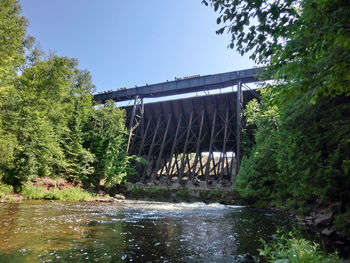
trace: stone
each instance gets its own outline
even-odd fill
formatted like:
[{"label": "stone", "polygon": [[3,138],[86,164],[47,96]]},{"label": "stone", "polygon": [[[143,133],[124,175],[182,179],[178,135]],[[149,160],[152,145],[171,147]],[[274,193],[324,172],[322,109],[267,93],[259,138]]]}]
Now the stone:
[{"label": "stone", "polygon": [[330,224],[332,220],[333,214],[332,212],[327,214],[317,216],[314,220],[315,226],[326,226]]},{"label": "stone", "polygon": [[309,226],[313,225],[313,220],[305,220],[305,224]]},{"label": "stone", "polygon": [[306,216],[304,219],[305,224],[309,226],[313,225],[314,221],[313,223],[314,217],[310,216]]},{"label": "stone", "polygon": [[95,200],[97,201],[95,202],[113,202],[114,200],[113,199],[100,198]]},{"label": "stone", "polygon": [[121,194],[116,194],[114,197],[115,199],[120,200],[125,200],[125,196]]},{"label": "stone", "polygon": [[330,236],[331,235],[335,232],[335,229],[332,225],[331,227],[327,227],[321,231],[321,234],[326,236]]}]

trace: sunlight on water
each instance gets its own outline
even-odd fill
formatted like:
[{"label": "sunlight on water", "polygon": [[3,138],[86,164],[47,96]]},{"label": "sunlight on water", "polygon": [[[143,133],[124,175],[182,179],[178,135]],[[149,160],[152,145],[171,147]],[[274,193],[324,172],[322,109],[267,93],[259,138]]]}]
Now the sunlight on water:
[{"label": "sunlight on water", "polygon": [[118,204],[76,203],[40,201],[30,201],[17,204],[0,204],[0,263],[29,262],[259,262],[256,249],[260,246],[259,238],[271,236],[275,232],[276,226],[285,227],[289,224],[281,216],[239,206],[228,206],[216,203],[208,205],[204,203],[170,203],[139,201],[126,201]]}]

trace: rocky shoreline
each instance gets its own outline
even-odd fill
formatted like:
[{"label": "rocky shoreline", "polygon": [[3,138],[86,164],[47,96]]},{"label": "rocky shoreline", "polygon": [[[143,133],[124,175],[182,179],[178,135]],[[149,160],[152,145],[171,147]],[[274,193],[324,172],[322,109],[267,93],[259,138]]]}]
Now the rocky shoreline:
[{"label": "rocky shoreline", "polygon": [[[334,251],[338,251],[342,257],[346,259],[344,262],[350,263],[350,229],[347,231],[342,231],[338,230],[335,223],[337,215],[341,214],[343,207],[342,202],[336,202],[326,206],[315,206],[311,208],[309,212],[305,215],[301,215],[293,211],[289,211],[278,208],[274,206],[264,206],[264,208],[270,209],[274,211],[278,211],[283,213],[287,213],[291,217],[295,218],[296,223],[304,230],[322,239],[323,240],[328,240],[323,244],[327,250]],[[259,206],[261,209],[262,207],[260,204]],[[348,219],[350,224],[350,217],[349,219]]]},{"label": "rocky shoreline", "polygon": [[[337,249],[345,258],[350,258],[350,229],[346,230],[338,230],[336,224],[336,216],[340,214],[342,210],[342,202],[336,202],[324,209],[315,210],[309,213],[309,215],[302,217],[296,216],[298,223],[304,227],[307,230],[318,235],[327,237],[331,239],[335,249]],[[350,218],[346,220],[350,223]]]}]

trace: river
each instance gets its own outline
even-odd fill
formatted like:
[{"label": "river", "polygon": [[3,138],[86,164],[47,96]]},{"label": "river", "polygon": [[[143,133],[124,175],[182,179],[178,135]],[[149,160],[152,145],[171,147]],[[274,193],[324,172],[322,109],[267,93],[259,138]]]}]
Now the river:
[{"label": "river", "polygon": [[37,201],[27,201],[19,203],[0,204],[0,263],[37,262],[176,262],[262,262],[258,255],[257,248],[261,247],[260,238],[269,239],[275,234],[277,228],[292,228],[288,217],[268,211],[238,206],[228,206],[217,204],[191,203],[170,203],[129,200],[121,203],[84,203]]}]

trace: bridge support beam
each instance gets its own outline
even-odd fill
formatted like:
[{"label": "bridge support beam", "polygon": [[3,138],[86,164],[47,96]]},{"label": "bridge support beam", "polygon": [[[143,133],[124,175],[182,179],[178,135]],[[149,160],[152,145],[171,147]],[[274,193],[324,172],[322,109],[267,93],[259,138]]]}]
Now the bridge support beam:
[{"label": "bridge support beam", "polygon": [[[147,161],[147,165],[138,165],[138,175],[134,176],[144,183],[185,185],[189,183],[194,186],[229,186],[233,183],[235,176],[239,169],[242,119],[243,95],[245,96],[244,102],[248,101],[246,90],[243,94],[241,84],[239,84],[236,92],[198,97],[180,100],[162,102],[158,103],[145,104],[143,116],[138,124],[134,119],[132,128],[138,125],[129,135],[129,154],[134,154],[144,157]],[[137,102],[134,106],[129,108],[128,120],[138,118]],[[141,106],[139,112],[143,112]]]},{"label": "bridge support beam", "polygon": [[126,152],[129,153],[130,147],[131,142],[134,135],[135,130],[136,130],[142,121],[144,110],[143,98],[139,98],[138,94],[134,99],[134,103],[132,111],[131,119],[129,125],[129,133],[127,147]]},{"label": "bridge support beam", "polygon": [[241,154],[240,153],[241,136],[242,120],[243,97],[242,88],[242,84],[240,81],[237,86],[237,90],[236,95],[237,95],[236,102],[236,107],[237,105],[236,111],[237,115],[236,132],[236,154],[235,152],[236,160],[236,174],[238,174],[240,167]]}]

